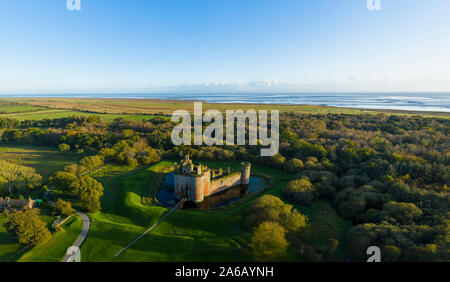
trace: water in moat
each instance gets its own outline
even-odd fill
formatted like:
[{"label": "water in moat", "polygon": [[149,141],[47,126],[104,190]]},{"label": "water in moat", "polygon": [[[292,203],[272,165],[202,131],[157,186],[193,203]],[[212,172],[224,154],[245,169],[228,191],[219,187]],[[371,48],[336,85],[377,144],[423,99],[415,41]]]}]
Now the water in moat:
[{"label": "water in moat", "polygon": [[[268,180],[261,177],[251,176],[249,185],[240,185],[212,195],[208,197],[201,203],[186,202],[183,206],[184,209],[210,209],[225,206],[244,197],[263,190],[268,185]],[[172,173],[168,173],[165,177],[163,186],[158,193],[157,199],[161,205],[170,207],[176,205],[176,200],[174,190],[174,176]]]}]

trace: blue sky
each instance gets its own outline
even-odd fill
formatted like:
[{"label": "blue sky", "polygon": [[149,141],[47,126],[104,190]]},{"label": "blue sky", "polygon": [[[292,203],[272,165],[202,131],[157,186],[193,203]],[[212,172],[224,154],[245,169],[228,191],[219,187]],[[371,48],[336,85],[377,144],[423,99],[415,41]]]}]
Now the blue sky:
[{"label": "blue sky", "polygon": [[358,91],[368,92],[391,91],[450,91],[450,0],[382,0],[382,10],[378,12],[368,11],[365,0],[83,0],[81,11],[67,11],[66,0],[0,0],[0,94],[61,93],[195,91],[205,89],[213,91]]}]

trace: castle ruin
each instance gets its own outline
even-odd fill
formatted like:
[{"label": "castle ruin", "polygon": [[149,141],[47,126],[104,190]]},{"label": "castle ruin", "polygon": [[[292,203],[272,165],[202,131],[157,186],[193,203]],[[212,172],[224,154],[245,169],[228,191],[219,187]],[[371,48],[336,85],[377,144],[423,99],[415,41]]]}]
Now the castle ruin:
[{"label": "castle ruin", "polygon": [[207,197],[216,193],[229,189],[238,185],[248,185],[250,180],[250,174],[251,164],[246,162],[241,163],[241,172],[232,172],[229,166],[225,172],[222,169],[214,170],[200,164],[195,166],[189,158],[188,154],[180,164],[176,163],[174,165],[174,183],[175,195],[177,200],[185,199],[197,203],[202,202]]}]

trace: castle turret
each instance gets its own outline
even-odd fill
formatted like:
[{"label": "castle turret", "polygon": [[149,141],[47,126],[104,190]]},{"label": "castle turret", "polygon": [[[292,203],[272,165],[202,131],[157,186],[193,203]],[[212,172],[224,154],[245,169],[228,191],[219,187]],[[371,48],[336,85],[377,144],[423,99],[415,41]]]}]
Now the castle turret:
[{"label": "castle turret", "polygon": [[204,177],[200,175],[196,175],[191,178],[192,184],[191,183],[192,190],[191,201],[198,203],[203,201],[204,199],[204,191],[203,187]]},{"label": "castle turret", "polygon": [[248,185],[250,181],[250,176],[251,164],[247,162],[243,162],[242,164],[241,162],[241,184]]}]

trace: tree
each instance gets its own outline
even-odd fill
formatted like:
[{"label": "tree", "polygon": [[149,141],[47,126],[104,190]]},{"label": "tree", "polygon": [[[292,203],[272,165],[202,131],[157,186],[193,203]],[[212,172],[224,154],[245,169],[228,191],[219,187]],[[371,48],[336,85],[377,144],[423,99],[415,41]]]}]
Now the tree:
[{"label": "tree", "polygon": [[97,155],[95,156],[91,156],[85,157],[80,161],[79,165],[85,167],[87,171],[88,170],[91,170],[98,167],[102,166],[104,164],[104,160],[102,156]]},{"label": "tree", "polygon": [[254,227],[265,221],[279,222],[287,231],[298,231],[307,226],[307,217],[303,215],[297,210],[292,207],[292,205],[286,204],[279,198],[271,195],[264,195],[256,200],[246,211],[246,215],[245,222],[247,226]]},{"label": "tree", "polygon": [[63,190],[64,193],[69,194],[71,193],[70,188],[72,183],[77,180],[77,175],[76,175],[72,173],[63,171],[58,171],[60,172],[55,173],[55,175],[49,178],[49,185],[55,187],[55,188]]},{"label": "tree", "polygon": [[30,209],[26,208],[26,209],[13,212],[6,212],[8,219],[8,223],[11,232],[13,232],[18,239],[19,243],[34,246],[41,244],[45,242],[49,239],[51,235],[45,224],[39,217],[39,209]]},{"label": "tree", "polygon": [[103,194],[103,188],[102,184],[98,182],[93,178],[89,176],[81,176],[70,185],[71,190],[79,197],[85,209],[90,212],[96,212],[101,210],[100,198]]},{"label": "tree", "polygon": [[146,165],[148,165],[160,161],[160,157],[155,149],[152,148],[147,146],[142,150],[137,153],[137,158],[141,164]]},{"label": "tree", "polygon": [[404,224],[409,224],[413,222],[413,220],[422,215],[423,212],[417,206],[412,203],[408,203],[398,202],[391,201],[383,206],[383,210],[387,211],[392,217],[396,219],[399,223]]},{"label": "tree", "polygon": [[69,216],[75,213],[75,211],[72,207],[72,206],[71,202],[62,200],[63,199],[59,199],[56,201],[56,205],[55,207],[58,212],[59,213],[66,216]]},{"label": "tree", "polygon": [[0,190],[5,189],[11,194],[15,191],[19,191],[39,185],[42,178],[36,171],[35,169],[30,167],[22,166],[4,161],[5,160],[0,160]]},{"label": "tree", "polygon": [[307,177],[301,178],[303,179],[290,181],[287,186],[283,189],[283,193],[287,198],[292,200],[302,205],[310,205],[314,199],[319,195],[310,181]]},{"label": "tree", "polygon": [[285,170],[292,173],[296,173],[301,171],[304,167],[304,165],[302,160],[296,158],[292,158],[287,161],[285,166]]},{"label": "tree", "polygon": [[288,243],[285,237],[286,232],[283,226],[276,222],[267,221],[262,223],[255,228],[254,233],[251,240],[251,245],[253,249],[255,256],[265,259],[270,259],[279,258],[285,255]]},{"label": "tree", "polygon": [[401,249],[395,246],[389,245],[385,246],[384,246],[381,253],[382,253],[382,261],[385,262],[394,262],[398,261],[401,255]]},{"label": "tree", "polygon": [[328,250],[327,248],[327,253],[330,254],[339,246],[339,241],[335,239],[331,238],[329,240]]},{"label": "tree", "polygon": [[58,148],[60,152],[65,152],[70,151],[71,147],[70,149],[70,145],[63,143],[61,144],[59,144]]}]

